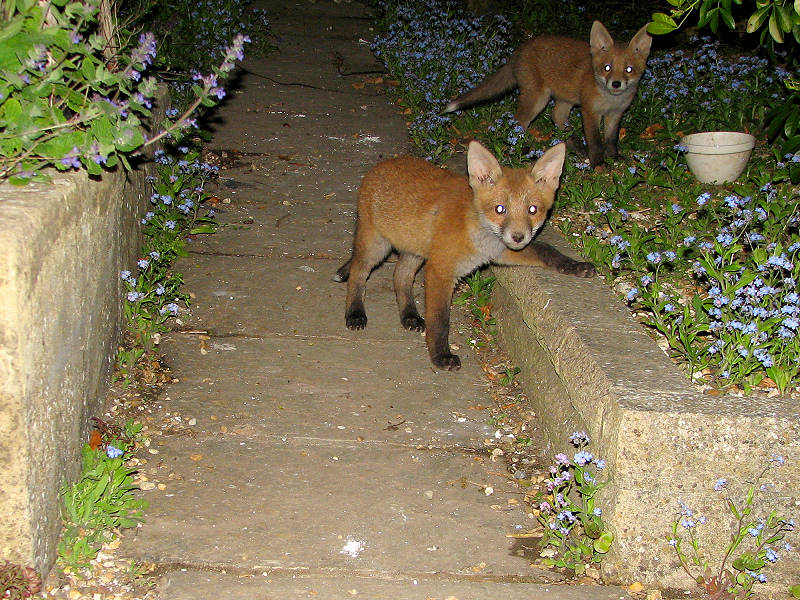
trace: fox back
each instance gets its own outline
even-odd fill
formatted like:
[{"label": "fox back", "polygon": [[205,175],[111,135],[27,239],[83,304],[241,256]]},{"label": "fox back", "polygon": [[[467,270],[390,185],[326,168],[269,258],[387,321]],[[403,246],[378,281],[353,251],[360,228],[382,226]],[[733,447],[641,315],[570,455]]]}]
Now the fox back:
[{"label": "fox back", "polygon": [[[371,228],[387,239],[396,250],[428,258],[434,253],[451,252],[460,264],[473,264],[469,271],[492,260],[506,248],[518,250],[528,244],[542,225],[553,202],[563,162],[563,146],[551,150],[547,158],[540,159],[532,168],[503,168],[484,147],[474,141],[468,152],[468,178],[437,167],[422,159],[403,157],[381,162],[365,176],[359,192],[358,209],[358,226]],[[457,278],[467,273],[461,268],[453,275]]]}]

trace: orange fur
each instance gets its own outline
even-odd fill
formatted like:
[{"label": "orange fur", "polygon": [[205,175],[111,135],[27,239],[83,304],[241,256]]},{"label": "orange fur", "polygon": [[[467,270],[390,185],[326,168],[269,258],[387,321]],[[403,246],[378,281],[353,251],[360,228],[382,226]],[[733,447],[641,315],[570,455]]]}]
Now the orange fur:
[{"label": "orange fur", "polygon": [[[403,157],[381,162],[366,175],[359,190],[358,217],[352,257],[337,272],[335,280],[348,282],[345,320],[349,329],[363,329],[367,321],[363,303],[367,278],[372,270],[394,249],[400,254],[395,268],[394,281],[401,322],[405,328],[420,331],[427,328],[426,341],[432,362],[439,368],[456,369],[460,367],[460,359],[451,353],[448,342],[450,307],[453,290],[457,280],[487,263],[545,266],[587,277],[595,272],[591,265],[570,260],[548,245],[532,241],[552,206],[563,165],[565,148],[562,143],[547,151],[530,169],[503,169],[491,153],[474,140],[470,145],[467,158],[469,177],[457,175],[417,158]],[[425,320],[418,314],[412,291],[416,273],[425,261]]]}]

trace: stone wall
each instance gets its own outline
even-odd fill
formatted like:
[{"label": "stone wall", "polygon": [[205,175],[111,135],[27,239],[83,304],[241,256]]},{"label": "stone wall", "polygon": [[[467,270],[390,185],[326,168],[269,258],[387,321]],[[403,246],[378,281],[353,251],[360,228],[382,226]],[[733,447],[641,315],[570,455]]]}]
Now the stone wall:
[{"label": "stone wall", "polygon": [[[729,540],[732,518],[724,503],[726,493],[738,498],[774,455],[784,456],[786,465],[771,469],[764,481],[770,483],[759,500],[800,523],[800,504],[797,492],[800,479],[800,406],[787,398],[746,398],[704,394],[694,387],[647,334],[600,277],[584,280],[541,269],[494,267],[497,283],[492,300],[502,343],[521,370],[521,379],[553,451],[568,451],[567,438],[572,431],[585,430],[593,438],[589,450],[607,460],[610,484],[600,492],[604,517],[616,538],[603,564],[604,575],[610,583],[628,584],[637,580],[656,587],[692,588],[692,582],[681,569],[666,539],[681,499],[709,520],[697,530],[713,564],[718,563]],[[780,561],[768,567],[768,594],[785,598],[787,586],[799,583],[800,554],[795,533],[792,552],[780,551]],[[565,242],[550,227],[541,238],[570,254]],[[713,485],[721,477],[729,480],[728,490],[714,493]]]},{"label": "stone wall", "polygon": [[53,562],[60,529],[59,488],[65,480],[74,478],[79,471],[80,448],[86,439],[91,417],[99,414],[121,333],[123,289],[118,271],[133,266],[141,244],[139,221],[150,198],[142,172],[107,172],[101,180],[90,180],[85,173],[55,174],[52,182],[19,188],[0,184],[0,378],[0,518],[0,558],[48,571]]}]

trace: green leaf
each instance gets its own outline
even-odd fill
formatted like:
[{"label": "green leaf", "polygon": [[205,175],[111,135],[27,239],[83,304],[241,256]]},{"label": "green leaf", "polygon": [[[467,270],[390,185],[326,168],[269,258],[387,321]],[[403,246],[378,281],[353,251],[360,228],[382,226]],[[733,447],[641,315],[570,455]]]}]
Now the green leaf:
[{"label": "green leaf", "polygon": [[769,22],[768,29],[771,36],[775,41],[779,43],[783,43],[783,33],[774,13],[769,17]]},{"label": "green leaf", "polygon": [[593,541],[593,547],[595,551],[601,554],[604,554],[608,552],[610,548],[614,538],[613,534],[609,531],[604,531],[602,535],[597,539]]},{"label": "green leaf", "polygon": [[778,22],[783,32],[791,32],[793,25],[793,20],[789,11],[782,5],[776,4],[775,8],[777,12],[778,18]]},{"label": "green leaf", "polygon": [[191,234],[212,234],[216,232],[216,227],[212,225],[205,225],[193,228],[188,232]]},{"label": "green leaf", "polygon": [[[800,583],[799,585],[795,585],[790,587],[789,589],[789,593],[790,593],[792,597],[800,599]],[[797,9],[797,5],[800,0],[796,0],[795,5]]]},{"label": "green leaf", "polygon": [[659,35],[670,33],[679,27],[673,18],[663,13],[652,13],[652,22],[648,24],[647,31],[652,34]]},{"label": "green leaf", "polygon": [[730,30],[735,30],[736,24],[734,19],[729,9],[728,10],[720,11],[720,14],[723,21]]}]

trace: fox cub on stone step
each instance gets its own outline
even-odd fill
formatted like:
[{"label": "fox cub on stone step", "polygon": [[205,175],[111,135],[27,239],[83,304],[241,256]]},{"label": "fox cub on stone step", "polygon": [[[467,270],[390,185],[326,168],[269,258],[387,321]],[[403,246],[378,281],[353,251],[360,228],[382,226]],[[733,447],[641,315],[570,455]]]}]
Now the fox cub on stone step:
[{"label": "fox cub on stone step", "polygon": [[[488,263],[550,267],[560,272],[588,278],[596,272],[591,264],[570,259],[548,244],[531,240],[544,223],[558,187],[565,155],[564,143],[551,147],[532,167],[517,169],[503,168],[489,151],[476,141],[471,141],[467,155],[468,177],[444,170],[418,158],[402,157],[381,162],[366,174],[359,191],[357,223],[352,256],[336,273],[334,281],[348,281],[345,320],[347,327],[354,330],[363,329],[367,322],[364,306],[365,286],[370,272],[385,259],[393,248],[400,254],[394,272],[394,286],[403,328],[416,331],[426,330],[426,341],[431,360],[437,368],[452,370],[460,367],[460,358],[451,353],[448,341],[451,299],[455,285],[460,278]],[[427,259],[425,282],[425,320],[417,311],[412,289],[416,273]]]},{"label": "fox cub on stone step", "polygon": [[[593,167],[602,164],[605,156],[616,157],[619,126],[622,115],[633,100],[650,51],[652,39],[643,26],[634,36],[628,45],[616,44],[607,30],[599,21],[595,21],[591,30],[589,43],[565,37],[548,35],[533,38],[520,46],[505,65],[479,85],[448,104],[443,112],[453,112],[493,98],[519,87],[520,93],[514,118],[525,128],[544,109],[551,97],[556,99],[551,118],[558,128],[567,126],[570,111],[574,105],[581,105],[584,131],[590,163]],[[602,120],[604,131],[601,144],[600,124]]]}]

